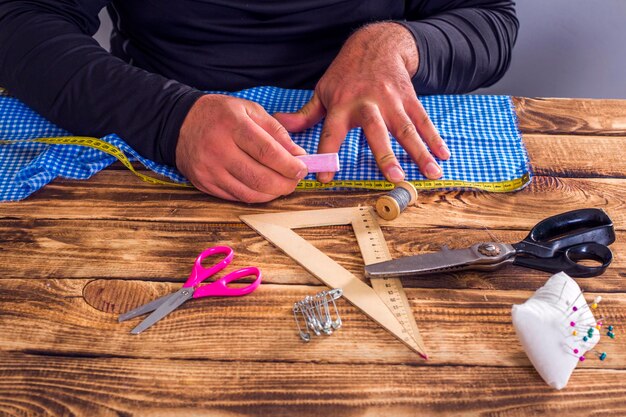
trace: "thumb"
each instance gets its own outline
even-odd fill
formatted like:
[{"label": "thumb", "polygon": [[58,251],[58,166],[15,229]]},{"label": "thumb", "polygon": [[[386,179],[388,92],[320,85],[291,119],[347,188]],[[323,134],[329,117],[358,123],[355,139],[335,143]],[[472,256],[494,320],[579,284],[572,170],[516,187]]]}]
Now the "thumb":
[{"label": "thumb", "polygon": [[314,93],[310,101],[308,102],[295,113],[276,113],[273,115],[289,132],[300,132],[313,126],[319,122],[325,115],[326,111],[318,96]]},{"label": "thumb", "polygon": [[293,141],[285,127],[280,124],[278,120],[272,117],[268,114],[264,112],[259,112],[257,113],[251,113],[250,116],[255,123],[256,123],[269,134],[289,152],[294,156],[307,154],[307,151]]}]

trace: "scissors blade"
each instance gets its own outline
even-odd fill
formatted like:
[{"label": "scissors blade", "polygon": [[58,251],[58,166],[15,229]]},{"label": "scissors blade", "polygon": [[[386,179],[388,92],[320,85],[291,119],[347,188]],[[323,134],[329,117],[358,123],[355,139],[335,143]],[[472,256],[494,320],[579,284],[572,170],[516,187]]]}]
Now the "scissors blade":
[{"label": "scissors blade", "polygon": [[[439,272],[449,272],[470,269],[486,269],[500,267],[504,261],[512,256],[515,252],[511,245],[496,243],[478,243],[469,248],[450,250],[445,247],[439,252],[410,256],[365,266],[365,275],[369,278],[378,278],[412,276],[424,275]],[[488,255],[480,252],[479,248],[485,245],[492,245],[497,249],[494,254]]]},{"label": "scissors blade", "polygon": [[155,310],[168,299],[176,293],[170,293],[141,306],[122,314],[118,317],[118,322],[121,322],[146,314]]},{"label": "scissors blade", "polygon": [[152,314],[151,314],[131,331],[132,334],[138,334],[142,332],[176,309],[186,301],[193,296],[194,291],[193,288],[185,287],[170,295]]}]

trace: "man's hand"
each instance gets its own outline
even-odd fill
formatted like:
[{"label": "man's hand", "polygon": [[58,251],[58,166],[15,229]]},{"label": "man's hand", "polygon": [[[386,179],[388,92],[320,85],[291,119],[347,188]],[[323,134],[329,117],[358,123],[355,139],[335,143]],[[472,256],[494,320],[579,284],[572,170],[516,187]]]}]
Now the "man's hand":
[{"label": "man's hand", "polygon": [[199,189],[207,193],[224,199],[248,202],[265,202],[293,192],[299,180],[307,176],[307,169],[304,163],[293,156],[307,153],[303,149],[294,143],[283,126],[272,117],[258,104],[245,100],[222,95],[205,95],[200,98],[191,109],[182,125],[176,150],[176,163],[179,170]]},{"label": "man's hand", "polygon": [[[411,79],[418,67],[418,54],[414,39],[408,30],[396,23],[386,22],[369,25],[359,30],[350,37],[317,85],[312,99],[296,113],[290,114],[282,113],[273,115],[290,131],[297,132],[313,126],[326,116],[317,153],[337,152],[350,129],[356,127],[362,127],[371,149],[381,170],[389,181],[396,182],[404,180],[404,173],[391,148],[388,131],[395,137],[428,178],[435,179],[441,176],[441,169],[426,147],[439,158],[447,160],[451,154],[417,98]],[[318,175],[318,180],[325,182],[331,181],[335,173],[323,173]]]}]

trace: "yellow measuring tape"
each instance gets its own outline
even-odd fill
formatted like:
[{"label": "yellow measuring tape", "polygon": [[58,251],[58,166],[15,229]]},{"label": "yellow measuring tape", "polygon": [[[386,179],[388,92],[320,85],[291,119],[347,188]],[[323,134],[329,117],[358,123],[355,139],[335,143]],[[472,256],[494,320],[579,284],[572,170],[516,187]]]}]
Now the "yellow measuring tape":
[{"label": "yellow measuring tape", "polygon": [[63,145],[78,145],[90,147],[104,152],[115,157],[127,168],[137,176],[144,181],[153,184],[192,188],[194,187],[189,183],[180,183],[171,181],[163,180],[146,175],[136,171],[130,161],[121,149],[103,140],[91,137],[71,136],[59,137],[42,138],[22,140],[0,140],[0,144],[6,144],[30,142],[34,142],[46,144]]},{"label": "yellow measuring tape", "polygon": [[[29,142],[60,145],[78,145],[85,146],[100,150],[115,157],[128,169],[145,182],[154,184],[190,188],[194,188],[192,184],[169,181],[156,178],[146,175],[137,171],[122,150],[115,146],[98,138],[77,136],[65,136],[20,140],[0,140],[0,145]],[[527,172],[520,178],[498,182],[474,182],[451,180],[430,180],[410,181],[417,189],[428,190],[447,188],[470,188],[493,192],[510,192],[518,189],[530,181],[530,176]],[[395,187],[393,183],[381,180],[340,180],[323,183],[313,180],[301,180],[296,188],[300,190],[312,190],[334,188],[347,188],[377,190],[389,190]]]}]

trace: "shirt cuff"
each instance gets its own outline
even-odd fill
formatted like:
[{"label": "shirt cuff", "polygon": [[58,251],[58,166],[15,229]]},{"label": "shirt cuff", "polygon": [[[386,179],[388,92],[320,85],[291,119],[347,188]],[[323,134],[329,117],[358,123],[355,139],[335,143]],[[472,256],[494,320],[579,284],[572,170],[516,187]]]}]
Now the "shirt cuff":
[{"label": "shirt cuff", "polygon": [[176,167],[176,149],[181,127],[187,115],[191,108],[195,103],[204,93],[198,90],[191,89],[184,93],[178,98],[177,102],[173,105],[163,130],[161,138],[159,138],[159,151],[162,162],[171,166]]},{"label": "shirt cuff", "polygon": [[442,78],[442,74],[438,73],[436,69],[440,69],[445,67],[442,54],[437,51],[441,50],[443,45],[449,45],[449,41],[445,34],[438,28],[429,23],[421,21],[416,22],[398,21],[396,22],[407,28],[413,36],[416,43],[419,59],[418,68],[412,79],[413,84],[418,94],[431,94],[440,93],[446,88],[441,88],[447,83]]}]

